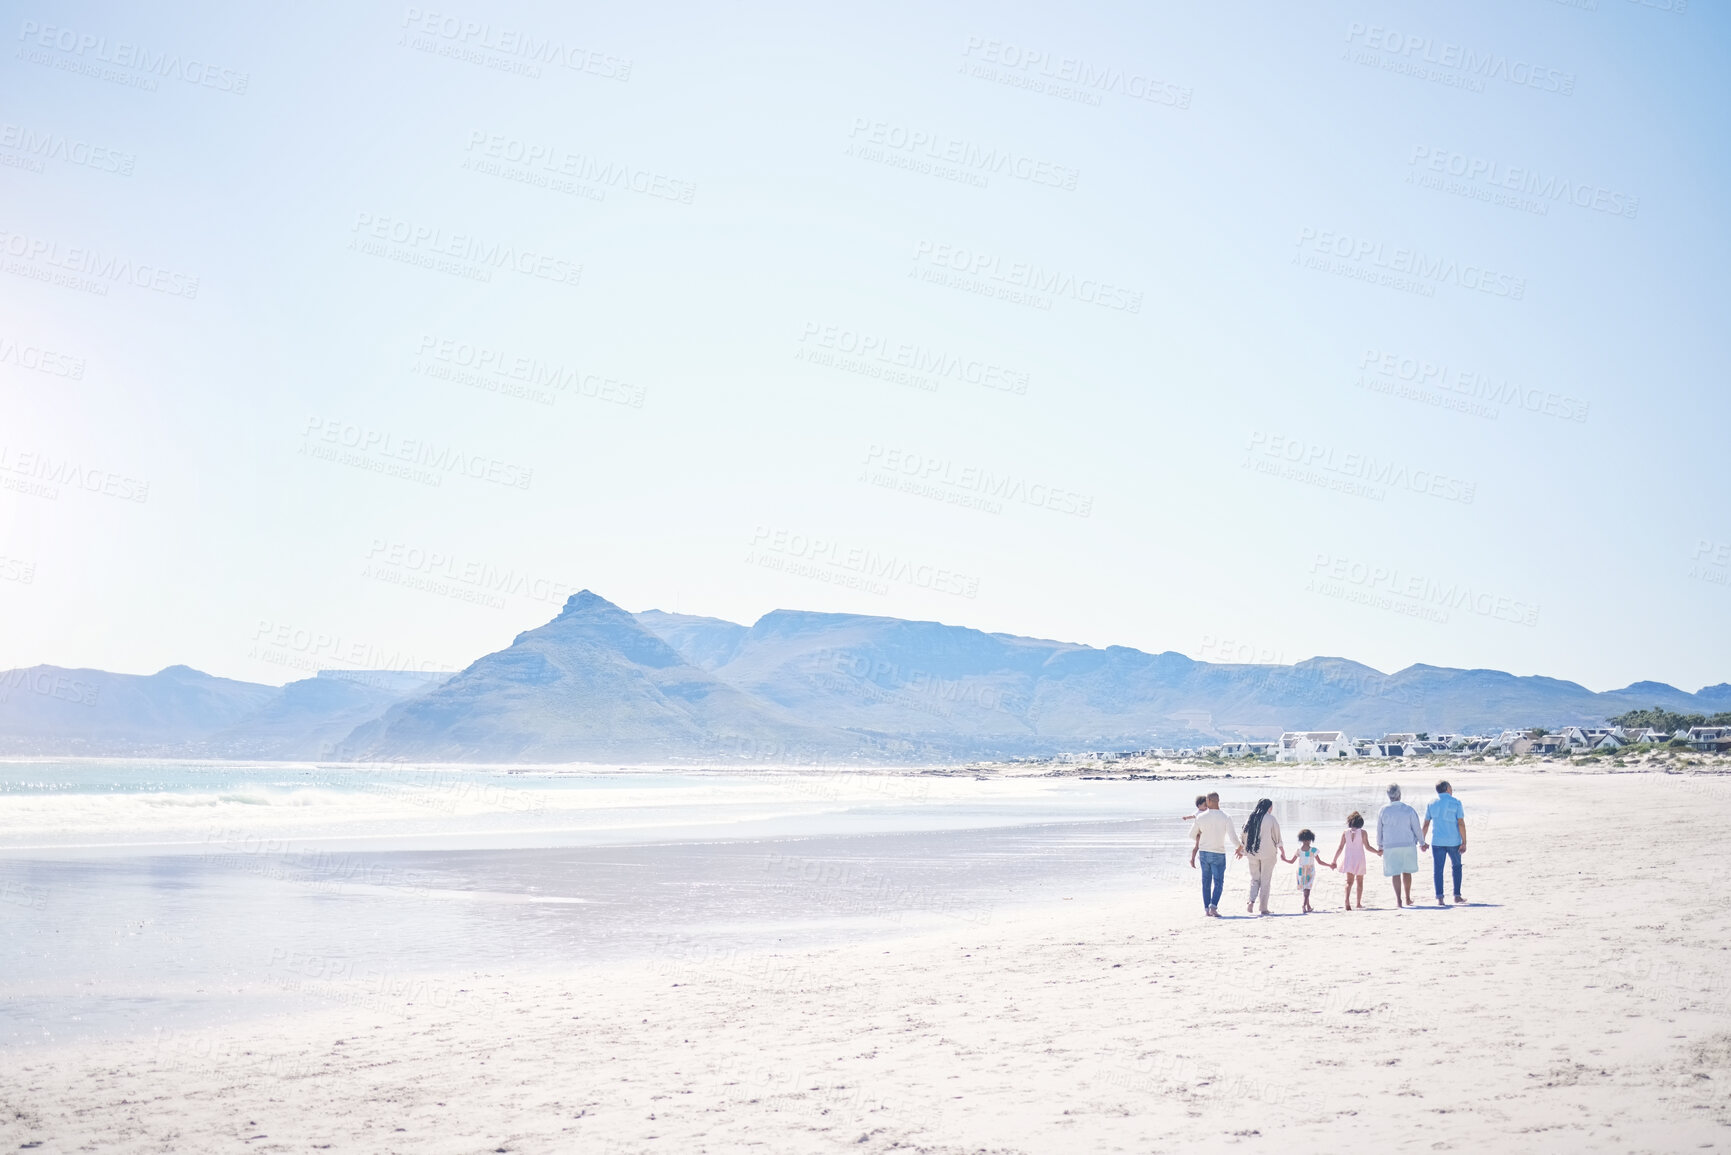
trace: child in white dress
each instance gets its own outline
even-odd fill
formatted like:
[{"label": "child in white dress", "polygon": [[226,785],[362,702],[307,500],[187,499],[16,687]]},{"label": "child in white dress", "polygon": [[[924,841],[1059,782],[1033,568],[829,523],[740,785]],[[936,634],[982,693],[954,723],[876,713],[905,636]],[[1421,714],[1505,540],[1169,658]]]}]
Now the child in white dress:
[{"label": "child in white dress", "polygon": [[1298,864],[1297,885],[1303,894],[1303,913],[1309,913],[1313,909],[1310,902],[1310,894],[1315,882],[1316,868],[1320,853],[1313,845],[1315,835],[1310,829],[1304,829],[1299,832],[1298,836],[1300,847],[1296,854],[1289,857],[1282,853],[1283,862]]}]

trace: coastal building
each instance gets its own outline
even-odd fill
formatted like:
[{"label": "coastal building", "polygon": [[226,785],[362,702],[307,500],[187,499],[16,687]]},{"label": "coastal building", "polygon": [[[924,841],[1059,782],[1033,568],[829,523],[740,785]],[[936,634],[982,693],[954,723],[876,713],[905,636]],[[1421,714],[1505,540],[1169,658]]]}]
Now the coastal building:
[{"label": "coastal building", "polygon": [[1392,733],[1384,735],[1379,744],[1385,757],[1400,757],[1429,752],[1428,744],[1422,743],[1418,733]]},{"label": "coastal building", "polygon": [[1613,727],[1597,739],[1592,746],[1593,751],[1613,751],[1619,749],[1636,741],[1629,732],[1620,727]]},{"label": "coastal building", "polygon": [[1221,757],[1266,757],[1272,755],[1278,746],[1278,742],[1265,740],[1235,740],[1223,742],[1220,747]]},{"label": "coastal building", "polygon": [[1281,734],[1275,760],[1282,762],[1300,762],[1323,761],[1357,757],[1357,751],[1344,732],[1338,731],[1320,732],[1289,732]]},{"label": "coastal building", "polygon": [[[1614,751],[1631,745],[1642,744],[1662,745],[1672,740],[1672,735],[1649,728],[1633,729],[1618,726],[1605,730],[1597,731],[1603,736],[1599,736],[1592,747],[1594,751]],[[1589,737],[1594,734],[1595,730],[1588,730]]]},{"label": "coastal building", "polygon": [[1523,730],[1504,730],[1499,736],[1487,743],[1484,752],[1506,757],[1523,755],[1534,752],[1534,740],[1529,731]]},{"label": "coastal building", "polygon": [[1352,743],[1356,758],[1397,758],[1431,752],[1429,744],[1416,740],[1416,735],[1386,735],[1380,739],[1357,738]]},{"label": "coastal building", "polygon": [[1681,735],[1694,749],[1701,752],[1718,753],[1731,752],[1731,726],[1696,726],[1689,729]]}]

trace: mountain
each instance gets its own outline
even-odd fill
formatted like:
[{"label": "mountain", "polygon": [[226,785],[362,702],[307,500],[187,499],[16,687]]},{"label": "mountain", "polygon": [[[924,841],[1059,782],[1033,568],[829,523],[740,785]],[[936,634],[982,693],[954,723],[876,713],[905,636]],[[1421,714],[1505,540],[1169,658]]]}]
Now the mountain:
[{"label": "mountain", "polygon": [[300,758],[324,757],[337,739],[428,682],[425,675],[382,671],[322,671],[319,676],[280,687],[220,678],[178,664],[148,676],[42,665],[0,673],[0,752],[11,754]]},{"label": "mountain", "polygon": [[1415,664],[1390,675],[1340,657],[1317,657],[1288,666],[1215,664],[1117,646],[1103,648],[888,617],[776,610],[750,625],[650,609],[633,615],[586,589],[568,599],[558,616],[449,678],[379,671],[327,672],[280,688],[218,678],[179,665],[145,677],[43,666],[0,674],[0,754],[157,754],[196,757],[461,761],[925,762],[1042,755],[1069,750],[1203,744],[1229,737],[1270,737],[1285,729],[1339,729],[1360,737],[1400,731],[1495,732],[1510,726],[1592,724],[1628,710],[1651,707],[1705,715],[1731,708],[1731,682],[1693,693],[1650,680],[1605,693],[1553,678]]},{"label": "mountain", "polygon": [[643,615],[644,622],[690,659],[742,690],[815,724],[907,738],[923,749],[958,758],[1040,754],[1075,748],[1079,742],[1148,744],[1156,734],[1194,733],[1165,715],[1159,703],[1129,688],[1167,660],[1131,650],[1102,650],[938,624],[860,615],[773,611],[739,635],[667,615]]},{"label": "mountain", "polygon": [[[699,757],[763,760],[882,757],[899,743],[851,735],[840,729],[811,725],[707,673],[628,613],[588,590],[573,595],[552,623],[519,635],[507,649],[482,657],[435,690],[391,707],[379,719],[357,728],[338,752],[356,759],[414,759],[438,761],[559,761]],[[704,655],[715,650],[705,630],[671,614],[662,624]]]},{"label": "mountain", "polygon": [[750,631],[749,627],[715,618],[675,614],[652,609],[632,615],[637,621],[674,648],[683,659],[703,670],[710,670],[729,661],[735,654],[741,641]]},{"label": "mountain", "polygon": [[1171,652],[1152,654],[1116,645],[1104,649],[892,618],[774,611],[749,628],[651,611],[638,617],[680,652],[716,676],[817,723],[901,734],[962,757],[1043,753],[1089,747],[1190,744],[1227,737],[1273,736],[1284,729],[1341,729],[1360,736],[1402,731],[1450,732],[1498,731],[1511,725],[1596,723],[1626,710],[1651,706],[1710,713],[1731,703],[1731,683],[1708,687],[1693,695],[1662,683],[1644,682],[1601,694],[1569,681],[1488,670],[1458,670],[1419,664],[1389,675],[1343,658],[1318,657],[1291,666],[1208,664]]},{"label": "mountain", "polygon": [[259,709],[236,724],[204,738],[203,746],[217,757],[312,760],[330,758],[341,743],[355,728],[379,716],[393,705],[441,682],[445,676],[395,671],[328,671],[284,686]]},{"label": "mountain", "polygon": [[148,753],[193,742],[242,721],[279,693],[279,688],[212,676],[179,664],[145,676],[42,665],[0,674],[0,742],[8,752],[28,753],[39,747],[72,753],[105,754]]}]

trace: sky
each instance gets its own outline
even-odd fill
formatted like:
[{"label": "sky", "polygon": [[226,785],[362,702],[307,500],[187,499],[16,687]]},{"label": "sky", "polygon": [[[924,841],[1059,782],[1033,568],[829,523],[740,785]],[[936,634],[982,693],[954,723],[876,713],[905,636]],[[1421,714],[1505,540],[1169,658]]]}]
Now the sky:
[{"label": "sky", "polygon": [[1419,663],[1550,675],[1605,690],[1648,678],[1690,689],[1731,679],[1731,470],[1727,463],[1727,14],[1682,0],[1250,4],[555,5],[7,5],[0,103],[0,668],[46,663],[144,673],[174,664],[276,684],[325,668],[457,669],[547,620],[582,587],[620,604],[747,621],[778,608],[889,615],[1220,661],[1285,662],[1330,654],[1390,671]]}]

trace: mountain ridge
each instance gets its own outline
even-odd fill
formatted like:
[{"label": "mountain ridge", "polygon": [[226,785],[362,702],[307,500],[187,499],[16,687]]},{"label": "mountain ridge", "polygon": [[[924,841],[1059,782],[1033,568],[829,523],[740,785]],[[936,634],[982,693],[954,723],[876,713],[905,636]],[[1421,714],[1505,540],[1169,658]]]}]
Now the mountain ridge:
[{"label": "mountain ridge", "polygon": [[177,665],[143,676],[45,666],[0,673],[0,753],[166,753],[202,757],[465,761],[691,760],[917,762],[1045,755],[1082,748],[1194,745],[1228,738],[1269,737],[1285,729],[1341,729],[1362,737],[1401,731],[1496,731],[1509,726],[1593,723],[1628,709],[1653,707],[1708,713],[1731,708],[1731,682],[1705,686],[1693,694],[1654,680],[1602,692],[1562,678],[1415,663],[1389,674],[1342,656],[1316,656],[1287,666],[1214,663],[1116,645],[1103,647],[885,616],[776,609],[750,625],[653,609],[631,613],[587,589],[569,596],[556,616],[450,676],[332,670],[279,688],[222,678]]}]

